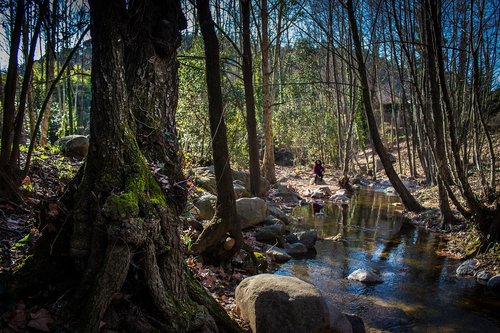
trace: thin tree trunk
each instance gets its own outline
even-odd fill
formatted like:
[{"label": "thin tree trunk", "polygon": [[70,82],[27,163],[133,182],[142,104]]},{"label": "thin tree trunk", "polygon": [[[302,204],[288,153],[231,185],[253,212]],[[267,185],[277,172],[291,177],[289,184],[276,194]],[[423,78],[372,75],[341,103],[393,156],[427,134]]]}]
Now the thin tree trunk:
[{"label": "thin tree trunk", "polygon": [[[48,28],[47,34],[46,53],[46,81],[45,85],[46,93],[47,95],[54,78],[55,65],[56,57],[55,53],[56,51],[56,37],[58,5],[58,1],[53,1],[51,20],[51,24]],[[51,95],[49,95],[49,99],[47,104],[45,108],[42,112],[44,116],[43,117],[40,132],[40,139],[39,144],[43,146],[47,145],[48,141],[50,118],[52,103]]]},{"label": "thin tree trunk", "polygon": [[20,146],[25,114],[27,97],[31,80],[33,69],[35,52],[43,18],[44,18],[46,9],[48,5],[48,0],[46,0],[40,5],[39,14],[34,30],[31,42],[22,85],[19,97],[19,105],[17,114],[14,123],[14,132],[12,146],[12,150],[10,158],[10,163],[12,166],[16,165],[19,160]]},{"label": "thin tree trunk", "polygon": [[12,144],[14,132],[15,106],[18,75],[18,52],[21,40],[22,30],[25,12],[24,1],[22,0],[18,0],[16,6],[16,13],[14,25],[11,36],[11,40],[9,58],[9,63],[6,76],[4,100],[3,107],[2,138],[1,142],[0,159],[0,165],[6,167],[9,161],[12,150]]},{"label": "thin tree trunk", "polygon": [[352,0],[347,0],[346,5],[353,44],[355,48],[355,52],[358,63],[358,71],[361,83],[365,113],[367,117],[370,133],[376,150],[383,165],[387,175],[393,186],[400,196],[403,203],[408,210],[416,212],[420,212],[424,209],[415,199],[406,188],[398,176],[387,154],[379,135],[375,119],[372,108],[370,92],[366,73],[366,69],[363,56],[353,4]]},{"label": "thin tree trunk", "polygon": [[[233,181],[228,150],[226,128],[223,113],[223,104],[221,86],[219,51],[219,44],[210,11],[209,0],[197,0],[196,2],[201,30],[204,42],[209,111],[209,116],[212,139],[212,148],[217,189],[217,203],[215,216],[208,227],[206,227],[193,246],[193,250],[208,258],[214,258],[218,261],[229,259],[242,245],[242,234],[239,220],[237,216],[233,186]],[[224,249],[224,242],[228,233],[235,241],[235,246],[229,249]]]},{"label": "thin tree trunk", "polygon": [[270,76],[269,51],[270,44],[269,41],[268,18],[268,9],[267,0],[261,0],[261,22],[262,36],[261,40],[262,72],[262,87],[263,109],[264,131],[265,145],[265,149],[263,161],[263,174],[270,183],[276,183],[275,169],[274,148],[273,132],[272,125],[273,113],[271,104],[270,87]]},{"label": "thin tree trunk", "polygon": [[257,135],[257,129],[255,111],[255,106],[253,82],[252,53],[251,54],[250,22],[251,0],[240,0],[240,4],[243,28],[242,32],[243,52],[243,76],[245,93],[246,113],[246,124],[248,135],[249,164],[250,178],[250,189],[252,194],[256,196],[260,195],[260,166]]}]

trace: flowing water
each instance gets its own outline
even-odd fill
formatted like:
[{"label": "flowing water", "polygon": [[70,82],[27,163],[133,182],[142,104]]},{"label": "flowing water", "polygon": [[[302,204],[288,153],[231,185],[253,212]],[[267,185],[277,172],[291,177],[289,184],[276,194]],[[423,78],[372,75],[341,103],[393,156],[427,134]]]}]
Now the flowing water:
[{"label": "flowing water", "polygon": [[[375,330],[398,332],[500,332],[500,297],[490,294],[486,287],[476,283],[473,278],[457,278],[455,272],[461,261],[438,256],[435,252],[444,246],[438,235],[413,226],[402,217],[393,204],[399,198],[372,191],[361,190],[353,197],[350,206],[327,205],[321,210],[327,215],[316,215],[310,206],[296,207],[294,215],[304,218],[300,228],[304,229],[315,228],[322,238],[342,234],[343,240],[339,242],[327,240],[317,241],[315,255],[290,261],[280,267],[275,274],[296,276],[317,286],[330,303],[336,305],[345,313],[355,314],[363,318],[366,327]],[[371,270],[381,275],[384,282],[376,285],[365,285],[359,282],[347,280],[347,275],[359,268]]]}]

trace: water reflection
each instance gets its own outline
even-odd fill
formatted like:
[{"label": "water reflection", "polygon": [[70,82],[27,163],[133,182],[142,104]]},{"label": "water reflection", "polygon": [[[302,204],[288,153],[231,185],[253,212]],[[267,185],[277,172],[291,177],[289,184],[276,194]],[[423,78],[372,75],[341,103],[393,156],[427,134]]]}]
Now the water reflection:
[{"label": "water reflection", "polygon": [[[297,207],[294,213],[303,216],[303,224],[300,228],[316,228],[321,237],[328,237],[341,233],[343,242],[319,241],[316,247],[317,253],[313,258],[293,260],[282,266],[275,274],[292,275],[315,284],[330,301],[349,313],[354,313],[362,317],[368,326],[376,329],[400,332],[499,332],[500,320],[499,316],[500,300],[488,293],[485,287],[478,285],[471,279],[457,279],[454,273],[459,262],[434,255],[440,241],[437,236],[408,224],[395,210],[393,204],[398,198],[371,191],[359,191],[348,206],[326,205],[320,209],[327,215],[318,215],[313,206]],[[384,284],[367,286],[345,279],[349,274],[359,268],[373,270],[382,276]]]}]

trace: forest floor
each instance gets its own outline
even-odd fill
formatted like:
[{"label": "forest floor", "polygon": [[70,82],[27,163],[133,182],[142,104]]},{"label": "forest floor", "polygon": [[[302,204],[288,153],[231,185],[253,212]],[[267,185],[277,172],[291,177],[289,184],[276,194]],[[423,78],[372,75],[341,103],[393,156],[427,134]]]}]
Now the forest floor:
[{"label": "forest floor", "polygon": [[[21,263],[40,234],[39,225],[39,215],[42,204],[47,198],[59,196],[63,193],[65,187],[75,174],[81,164],[80,161],[60,155],[57,150],[49,148],[35,153],[30,176],[23,181],[22,192],[25,204],[21,206],[10,203],[0,203],[0,275],[11,272],[14,267]],[[246,265],[248,261],[244,254],[236,256],[231,263],[224,267],[205,265],[189,252],[186,246],[186,262],[206,289],[247,332],[248,324],[240,318],[234,299],[234,293],[237,285],[246,277],[256,273],[256,268]],[[32,304],[27,307],[22,300],[17,300],[15,304],[0,304],[0,332],[16,332],[16,329],[2,330],[2,328],[30,327],[36,330],[48,331],[52,318],[46,306]],[[452,231],[437,230],[439,214],[428,214],[424,220],[421,215],[409,215],[414,224],[443,234],[448,246],[440,250],[439,255],[460,259],[464,259],[477,244],[477,234],[470,228],[456,228]],[[309,185],[310,168],[303,168],[282,167],[276,166],[277,179],[287,179],[283,184],[301,194],[315,186]],[[481,268],[496,274],[500,274],[500,245],[497,244],[486,253],[476,256]],[[437,187],[425,185],[419,188],[413,195],[428,208],[437,208]],[[264,244],[255,241],[255,230],[244,231],[245,242],[254,248],[255,252],[263,252]],[[341,173],[326,166],[325,180],[334,188]],[[268,271],[273,271],[273,262],[267,257]],[[6,293],[4,286],[0,282],[0,296]],[[377,175],[378,179],[384,179],[384,172],[380,171]],[[473,180],[474,187],[479,188],[479,180]],[[32,314],[29,316],[17,316],[19,312]],[[416,183],[422,183],[422,179],[416,178]],[[181,230],[181,239],[186,235]]]}]

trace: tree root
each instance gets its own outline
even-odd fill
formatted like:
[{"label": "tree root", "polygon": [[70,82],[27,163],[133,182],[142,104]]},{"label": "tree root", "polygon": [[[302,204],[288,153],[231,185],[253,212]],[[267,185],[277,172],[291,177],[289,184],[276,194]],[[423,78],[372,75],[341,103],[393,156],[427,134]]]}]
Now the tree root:
[{"label": "tree root", "polygon": [[[216,215],[209,224],[203,231],[193,245],[192,250],[200,255],[206,260],[220,263],[228,260],[239,250],[243,241],[241,231],[239,233],[234,231],[232,227],[226,224]],[[236,243],[229,249],[224,248],[224,243],[227,237],[233,237]]]},{"label": "tree root", "polygon": [[112,299],[113,295],[120,291],[126,279],[131,260],[131,255],[130,250],[126,244],[118,242],[108,245],[103,266],[97,277],[76,325],[77,332],[97,332],[99,329],[100,321],[110,304]]}]

